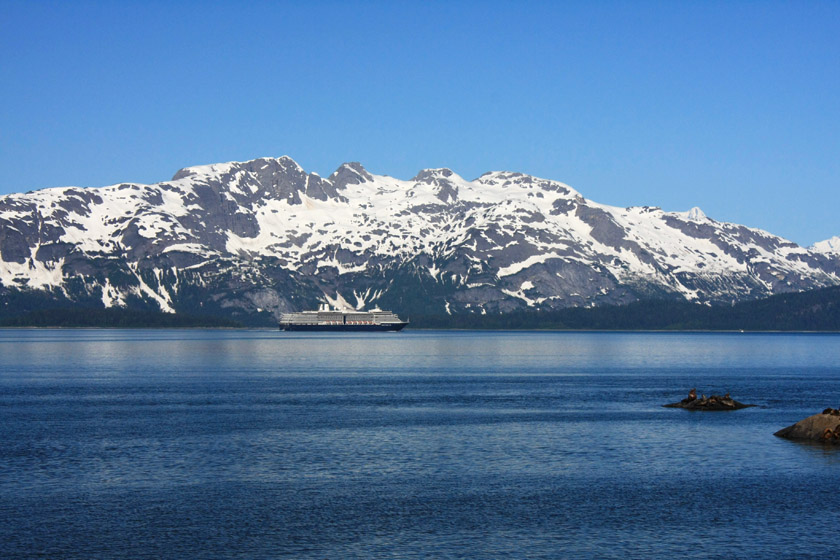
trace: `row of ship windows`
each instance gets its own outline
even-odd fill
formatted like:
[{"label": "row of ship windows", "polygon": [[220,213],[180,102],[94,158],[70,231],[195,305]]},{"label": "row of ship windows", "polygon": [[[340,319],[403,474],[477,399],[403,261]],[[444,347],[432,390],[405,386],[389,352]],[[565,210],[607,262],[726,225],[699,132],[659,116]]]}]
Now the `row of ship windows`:
[{"label": "row of ship windows", "polygon": [[349,325],[376,324],[372,321],[349,321],[349,320],[345,322],[341,321],[323,321],[318,324],[327,325],[340,325],[345,324]]}]

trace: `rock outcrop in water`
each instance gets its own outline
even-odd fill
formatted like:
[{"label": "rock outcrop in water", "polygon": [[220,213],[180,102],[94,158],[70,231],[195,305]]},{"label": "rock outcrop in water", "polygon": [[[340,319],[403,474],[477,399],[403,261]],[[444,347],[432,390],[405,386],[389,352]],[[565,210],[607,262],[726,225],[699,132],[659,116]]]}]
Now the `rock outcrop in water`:
[{"label": "rock outcrop in water", "polygon": [[730,397],[729,392],[723,396],[715,395],[708,397],[702,394],[699,399],[696,394],[696,389],[691,389],[687,397],[678,402],[664,405],[664,407],[675,408],[681,408],[690,410],[709,411],[720,411],[735,410],[757,406],[752,404],[747,404],[736,401]]},{"label": "rock outcrop in water", "polygon": [[819,442],[836,445],[840,445],[840,410],[836,409],[828,408],[821,413],[813,415],[802,420],[775,433],[776,436],[793,440]]}]

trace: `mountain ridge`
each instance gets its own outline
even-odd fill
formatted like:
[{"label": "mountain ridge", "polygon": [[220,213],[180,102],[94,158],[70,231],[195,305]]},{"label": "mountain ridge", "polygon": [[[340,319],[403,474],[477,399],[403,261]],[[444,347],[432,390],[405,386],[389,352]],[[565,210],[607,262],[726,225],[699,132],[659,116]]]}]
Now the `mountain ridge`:
[{"label": "mountain ridge", "polygon": [[710,219],[698,207],[685,212],[666,212],[656,207],[615,207],[590,201],[565,183],[507,171],[487,172],[470,182],[448,168],[424,169],[408,181],[370,173],[358,162],[343,163],[327,178],[307,172],[289,156],[181,168],[171,180],[149,185],[126,183],[97,188],[54,188],[0,197],[0,300],[8,308],[10,292],[34,290],[66,302],[97,301],[106,308],[115,306],[171,312],[227,314],[235,318],[313,307],[320,302],[357,307],[380,305],[412,313],[498,313],[626,303],[655,296],[712,303],[740,301],[840,284],[840,255],[818,244],[807,249],[765,231]]}]

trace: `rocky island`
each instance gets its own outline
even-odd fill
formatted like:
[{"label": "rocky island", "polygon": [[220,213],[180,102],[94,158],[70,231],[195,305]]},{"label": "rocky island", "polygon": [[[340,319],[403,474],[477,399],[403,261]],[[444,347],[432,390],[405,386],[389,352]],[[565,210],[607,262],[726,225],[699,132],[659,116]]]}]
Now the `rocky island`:
[{"label": "rocky island", "polygon": [[820,413],[813,415],[802,420],[775,433],[774,435],[779,437],[793,440],[818,442],[836,445],[840,445],[840,410],[837,409],[827,408]]},{"label": "rocky island", "polygon": [[687,397],[678,402],[663,405],[663,407],[674,408],[681,408],[690,410],[709,411],[720,411],[735,410],[757,406],[752,404],[747,404],[736,401],[727,393],[723,396],[715,395],[708,396],[702,395],[698,398],[696,393],[696,389],[692,388]]}]

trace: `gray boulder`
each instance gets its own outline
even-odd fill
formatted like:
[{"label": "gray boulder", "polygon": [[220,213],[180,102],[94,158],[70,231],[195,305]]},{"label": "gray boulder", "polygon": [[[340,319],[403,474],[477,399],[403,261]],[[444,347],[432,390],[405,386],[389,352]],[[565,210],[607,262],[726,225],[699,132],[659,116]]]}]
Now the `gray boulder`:
[{"label": "gray boulder", "polygon": [[840,410],[828,408],[821,413],[810,416],[794,424],[776,432],[774,435],[783,438],[801,441],[810,441],[819,442],[836,445],[840,445]]}]

